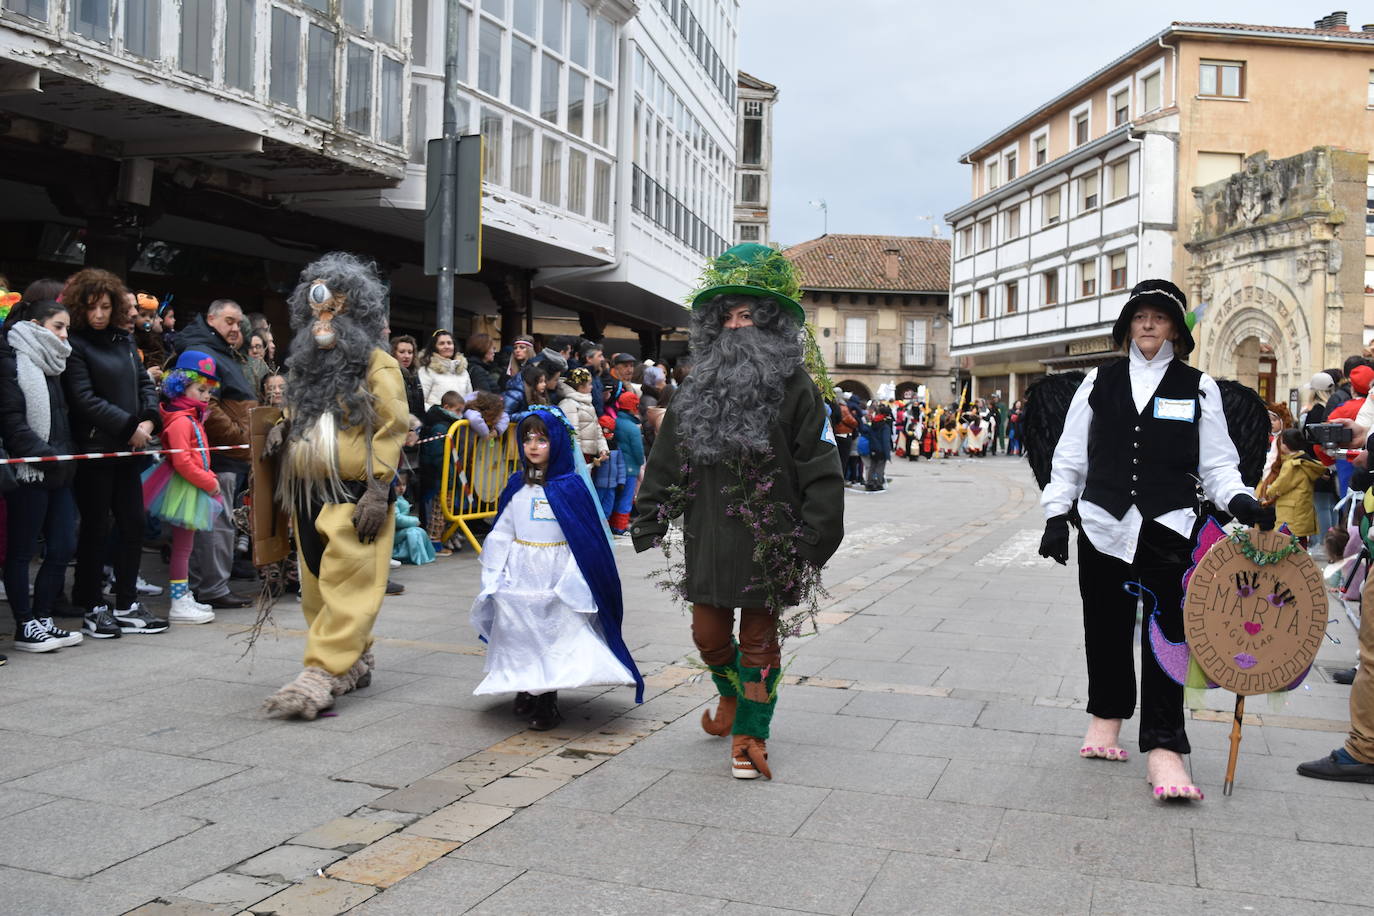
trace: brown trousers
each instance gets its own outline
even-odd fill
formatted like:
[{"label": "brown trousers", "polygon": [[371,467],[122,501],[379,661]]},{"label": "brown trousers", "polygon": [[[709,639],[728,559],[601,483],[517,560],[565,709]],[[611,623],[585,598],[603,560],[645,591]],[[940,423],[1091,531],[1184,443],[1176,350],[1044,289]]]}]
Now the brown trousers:
[{"label": "brown trousers", "polygon": [[1348,753],[1361,763],[1374,763],[1374,575],[1366,578],[1362,591],[1361,621],[1358,639],[1358,667],[1350,695],[1350,733],[1345,746]]},{"label": "brown trousers", "polygon": [[[703,662],[707,665],[726,665],[734,663],[734,609],[702,604],[692,604],[692,635]],[[756,668],[776,667],[780,665],[780,648],[775,617],[764,609],[744,608],[741,612],[740,628],[738,641],[743,665]]]}]

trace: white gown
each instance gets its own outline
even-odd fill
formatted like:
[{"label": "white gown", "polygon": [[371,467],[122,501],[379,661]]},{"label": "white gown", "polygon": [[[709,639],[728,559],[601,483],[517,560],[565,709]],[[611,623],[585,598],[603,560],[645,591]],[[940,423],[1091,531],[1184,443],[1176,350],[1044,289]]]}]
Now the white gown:
[{"label": "white gown", "polygon": [[482,589],[471,608],[471,624],[487,642],[485,677],[473,694],[536,693],[595,685],[633,685],[634,678],[607,646],[597,614],[595,601],[540,485],[526,485],[516,492],[485,541],[482,556]]}]

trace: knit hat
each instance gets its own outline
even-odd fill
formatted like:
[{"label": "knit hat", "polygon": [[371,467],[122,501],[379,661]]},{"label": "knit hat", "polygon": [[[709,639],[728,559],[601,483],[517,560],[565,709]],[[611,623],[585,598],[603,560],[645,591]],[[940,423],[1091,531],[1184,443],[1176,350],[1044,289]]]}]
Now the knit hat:
[{"label": "knit hat", "polygon": [[1176,334],[1174,353],[1181,358],[1189,354],[1195,346],[1187,316],[1187,300],[1183,292],[1173,283],[1164,279],[1148,279],[1140,282],[1133,288],[1112,330],[1114,345],[1119,349],[1130,336],[1131,320],[1140,308],[1147,306],[1155,308],[1169,316]]},{"label": "knit hat", "polygon": [[188,349],[182,352],[172,370],[185,370],[197,373],[211,381],[218,382],[217,367],[214,359],[209,355],[200,351]]},{"label": "knit hat", "polygon": [[1367,395],[1374,378],[1374,368],[1361,365],[1351,370],[1350,375],[1351,386],[1354,394],[1361,396]]},{"label": "knit hat", "polygon": [[639,395],[632,390],[625,390],[619,397],[616,402],[616,406],[620,409],[634,413],[638,411],[640,398]]},{"label": "knit hat", "polygon": [[615,430],[615,418],[607,415],[603,415],[598,418],[598,423],[607,437],[614,434]]}]

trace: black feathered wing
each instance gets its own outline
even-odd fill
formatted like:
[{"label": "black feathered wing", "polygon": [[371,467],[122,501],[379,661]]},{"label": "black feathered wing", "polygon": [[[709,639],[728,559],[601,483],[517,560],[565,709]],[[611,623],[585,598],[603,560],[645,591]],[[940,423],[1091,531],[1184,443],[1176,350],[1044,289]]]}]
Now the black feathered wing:
[{"label": "black feathered wing", "polygon": [[1253,489],[1260,482],[1268,450],[1271,425],[1267,407],[1260,395],[1251,388],[1235,380],[1216,380],[1222,399],[1222,407],[1227,420],[1228,432],[1239,456],[1239,470],[1244,483]]},{"label": "black feathered wing", "polygon": [[1039,487],[1042,491],[1049,481],[1054,450],[1062,434],[1067,413],[1074,395],[1086,376],[1083,371],[1074,371],[1049,375],[1033,383],[1025,392],[1021,423],[1021,436],[1027,459]]}]

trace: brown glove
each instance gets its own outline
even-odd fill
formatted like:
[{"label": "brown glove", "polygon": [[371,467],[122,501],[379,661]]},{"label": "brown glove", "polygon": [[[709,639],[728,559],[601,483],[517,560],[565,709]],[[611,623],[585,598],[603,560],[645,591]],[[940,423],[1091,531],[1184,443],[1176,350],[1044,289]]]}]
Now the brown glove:
[{"label": "brown glove", "polygon": [[360,542],[365,544],[372,543],[376,538],[389,518],[389,486],[387,482],[373,478],[369,480],[366,492],[356,505],[352,520]]},{"label": "brown glove", "polygon": [[288,424],[285,420],[269,429],[264,439],[263,456],[271,459],[281,453],[288,433]]}]

